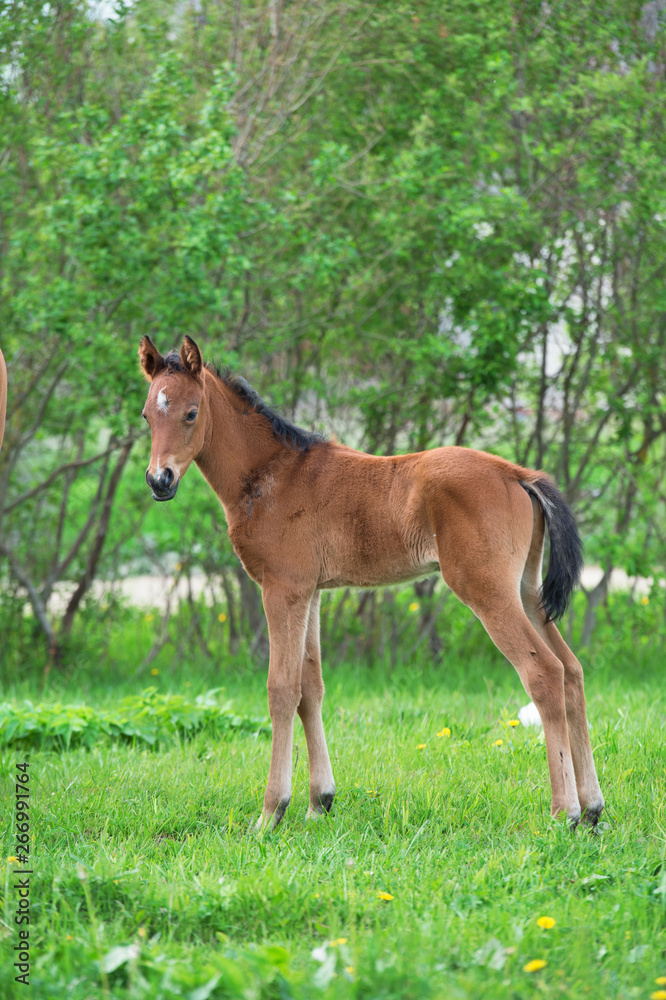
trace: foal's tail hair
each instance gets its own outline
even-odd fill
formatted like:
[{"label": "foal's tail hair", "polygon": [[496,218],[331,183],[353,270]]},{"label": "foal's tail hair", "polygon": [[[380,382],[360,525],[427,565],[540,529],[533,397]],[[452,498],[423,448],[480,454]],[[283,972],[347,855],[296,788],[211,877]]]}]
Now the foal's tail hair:
[{"label": "foal's tail hair", "polygon": [[547,477],[541,476],[533,481],[521,481],[521,485],[540,505],[548,530],[550,541],[550,553],[547,573],[540,590],[540,604],[546,615],[546,622],[555,621],[564,615],[572,592],[579,581],[583,565],[583,546],[572,513],[560,491]]}]

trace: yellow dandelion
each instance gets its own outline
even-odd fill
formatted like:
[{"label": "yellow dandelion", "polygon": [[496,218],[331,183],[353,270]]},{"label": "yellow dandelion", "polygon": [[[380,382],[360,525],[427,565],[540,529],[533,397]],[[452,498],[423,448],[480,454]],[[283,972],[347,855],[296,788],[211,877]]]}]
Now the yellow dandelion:
[{"label": "yellow dandelion", "polygon": [[443,729],[436,733],[436,736],[441,738],[442,737],[449,737],[451,736],[451,732],[450,728],[446,727],[443,728]]},{"label": "yellow dandelion", "polygon": [[523,971],[530,973],[538,971],[544,968],[548,963],[544,960],[540,959],[530,960],[523,968]]},{"label": "yellow dandelion", "polygon": [[495,741],[494,740],[494,745],[499,747],[499,746],[503,745],[504,740],[500,738]]},{"label": "yellow dandelion", "polygon": [[18,861],[18,857],[12,855],[7,857],[6,861],[10,864],[14,863]]},{"label": "yellow dandelion", "polygon": [[649,603],[649,599],[648,597],[644,595],[641,599],[641,604],[646,607]]},{"label": "yellow dandelion", "polygon": [[555,926],[556,922],[552,917],[543,916],[537,919],[538,926],[544,929],[550,929]]},{"label": "yellow dandelion", "polygon": [[394,899],[394,896],[391,894],[383,891],[377,892],[377,897],[381,900],[386,901],[390,901]]},{"label": "yellow dandelion", "polygon": [[144,938],[146,937],[146,930],[145,926],[142,926],[138,928],[138,933],[139,937]]},{"label": "yellow dandelion", "polygon": [[660,989],[650,994],[650,1000],[666,1000],[666,990]]},{"label": "yellow dandelion", "polygon": [[181,570],[182,570],[182,564],[183,563],[179,562],[175,564],[175,571],[178,572]]},{"label": "yellow dandelion", "polygon": [[330,942],[330,946],[333,947],[346,944],[348,940],[347,938],[341,937]]},{"label": "yellow dandelion", "polygon": [[147,622],[152,622],[154,619],[154,614],[150,613],[148,613],[144,616],[144,620]]},{"label": "yellow dandelion", "polygon": [[151,671],[151,675],[154,676],[158,676],[159,674],[159,669],[157,668],[153,668]]},{"label": "yellow dandelion", "polygon": [[418,749],[422,749],[427,745],[424,743],[420,743],[422,744],[418,744],[416,748]]},{"label": "yellow dandelion", "polygon": [[346,972],[351,976],[353,976],[355,972],[355,967],[353,966],[345,966],[345,972]]},{"label": "yellow dandelion", "polygon": [[113,882],[113,884],[119,884],[119,880],[118,879],[114,879]]},{"label": "yellow dandelion", "polygon": [[74,938],[71,934],[67,934],[66,936],[66,940],[73,941],[74,939]]},{"label": "yellow dandelion", "polygon": [[222,623],[224,623],[227,619],[227,615],[223,612],[218,615],[218,620]]},{"label": "yellow dandelion", "polygon": [[411,612],[415,612],[419,610],[420,606],[421,605],[417,602],[415,601],[409,604],[409,611]]},{"label": "yellow dandelion", "polygon": [[666,985],[666,976],[661,976],[657,978],[656,977],[655,983],[658,985]]},{"label": "yellow dandelion", "polygon": [[507,721],[509,726],[514,728],[520,725],[520,721],[517,719],[512,719]]}]

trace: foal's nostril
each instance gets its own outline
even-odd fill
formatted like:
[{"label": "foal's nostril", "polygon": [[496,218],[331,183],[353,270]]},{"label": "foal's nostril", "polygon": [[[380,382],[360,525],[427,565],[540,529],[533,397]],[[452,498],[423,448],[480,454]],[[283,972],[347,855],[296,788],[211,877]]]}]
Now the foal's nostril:
[{"label": "foal's nostril", "polygon": [[164,469],[160,469],[159,475],[155,476],[151,474],[149,470],[146,471],[146,481],[152,492],[155,499],[171,499],[175,494],[177,483],[175,473],[169,466]]}]

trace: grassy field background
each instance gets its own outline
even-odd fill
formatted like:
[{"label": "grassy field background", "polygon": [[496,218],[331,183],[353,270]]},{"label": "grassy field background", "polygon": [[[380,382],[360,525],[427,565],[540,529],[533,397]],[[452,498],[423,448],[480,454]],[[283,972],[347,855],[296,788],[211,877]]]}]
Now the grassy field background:
[{"label": "grassy field background", "polygon": [[[91,669],[51,678],[40,700],[36,682],[24,679],[9,686],[7,704],[15,712],[13,737],[3,722],[2,840],[5,860],[14,856],[14,777],[17,762],[30,761],[32,859],[29,988],[14,982],[12,951],[17,939],[12,861],[5,861],[0,996],[83,1000],[90,998],[389,998],[660,997],[666,972],[666,695],[662,650],[650,642],[613,651],[610,631],[585,658],[591,736],[607,806],[598,836],[550,819],[545,749],[539,731],[509,725],[527,699],[512,669],[479,633],[474,643],[441,663],[341,664],[326,672],[325,720],[338,791],[332,815],[306,824],[307,758],[302,730],[296,729],[294,797],[278,831],[259,838],[249,828],[261,805],[270,752],[270,734],[258,721],[266,714],[265,673],[244,658],[215,667],[208,660],[175,667],[164,658],[149,676],[160,713],[136,710],[133,725],[151,732],[152,744],[116,730],[98,733],[89,748],[81,744],[75,704],[111,714],[147,686],[146,677]],[[146,626],[142,617],[116,637],[112,655],[118,664],[134,661]],[[197,697],[222,685],[205,703],[218,705],[219,717],[196,715]],[[61,737],[40,737],[49,713],[59,722]],[[229,702],[236,724],[219,724]]]}]

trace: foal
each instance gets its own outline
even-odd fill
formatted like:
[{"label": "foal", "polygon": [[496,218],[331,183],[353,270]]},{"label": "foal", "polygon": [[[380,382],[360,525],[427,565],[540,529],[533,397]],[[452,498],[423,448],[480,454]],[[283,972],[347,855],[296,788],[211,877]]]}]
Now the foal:
[{"label": "foal", "polygon": [[[582,566],[581,545],[570,510],[548,477],[483,452],[459,447],[443,447],[420,453],[388,457],[371,456],[298,429],[271,411],[243,379],[220,373],[203,363],[197,344],[186,336],[180,351],[163,356],[145,335],[138,349],[143,372],[151,384],[143,414],[152,429],[152,451],[146,479],[156,501],[172,500],[190,463],[194,461],[224,506],[230,539],[248,574],[261,586],[270,639],[268,695],[273,734],[270,771],[258,828],[278,824],[291,798],[293,725],[298,712],[305,730],[310,770],[309,817],[330,809],[336,791],[321,716],[324,687],[321,674],[319,635],[320,590],[344,586],[372,587],[412,580],[440,569],[445,582],[481,621],[495,644],[514,665],[543,722],[552,795],[552,814],[564,812],[573,826],[583,819],[596,825],[604,803],[595,770],[587,726],[582,668],[553,623],[563,613]],[[545,527],[550,533],[550,559],[546,580],[540,583]]]}]

